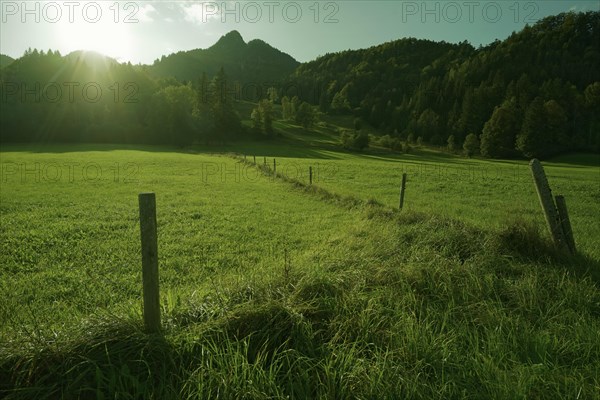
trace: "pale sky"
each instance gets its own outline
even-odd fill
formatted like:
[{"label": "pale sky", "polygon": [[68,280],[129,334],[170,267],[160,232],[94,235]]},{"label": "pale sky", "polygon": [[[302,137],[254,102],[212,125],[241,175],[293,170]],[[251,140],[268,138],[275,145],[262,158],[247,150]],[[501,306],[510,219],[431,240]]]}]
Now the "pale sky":
[{"label": "pale sky", "polygon": [[362,48],[405,37],[414,37],[438,41],[459,42],[465,40],[476,46],[508,37],[511,33],[546,16],[568,11],[599,11],[599,0],[546,1],[352,1],[148,1],[14,1],[0,0],[0,53],[16,58],[22,55],[27,48],[59,50],[63,55],[76,50],[95,50],[124,62],[149,64],[161,56],[182,50],[211,47],[224,33],[237,29],[247,41],[258,38],[289,54],[301,62],[309,61],[328,52]]}]

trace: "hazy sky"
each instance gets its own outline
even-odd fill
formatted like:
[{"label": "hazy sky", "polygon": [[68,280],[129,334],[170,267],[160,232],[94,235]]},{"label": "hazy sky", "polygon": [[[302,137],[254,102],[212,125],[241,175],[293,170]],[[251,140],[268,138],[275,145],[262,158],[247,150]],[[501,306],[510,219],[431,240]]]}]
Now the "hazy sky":
[{"label": "hazy sky", "polygon": [[308,61],[328,52],[367,47],[403,37],[413,37],[452,42],[468,41],[474,45],[487,44],[496,39],[501,39],[546,16],[570,10],[576,11],[599,10],[599,0],[545,1],[347,1],[153,1],[14,1],[0,0],[0,53],[19,58],[28,47],[42,49],[58,49],[63,54],[82,49],[95,50],[123,61],[150,63],[156,58],[181,50],[210,47],[222,35],[234,29],[238,30],[247,42],[258,37],[301,61]]}]

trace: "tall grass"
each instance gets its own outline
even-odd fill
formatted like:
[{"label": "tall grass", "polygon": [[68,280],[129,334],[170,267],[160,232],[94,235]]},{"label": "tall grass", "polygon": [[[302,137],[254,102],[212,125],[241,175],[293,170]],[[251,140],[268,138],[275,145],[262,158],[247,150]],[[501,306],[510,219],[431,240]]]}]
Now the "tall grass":
[{"label": "tall grass", "polygon": [[251,398],[405,398],[424,399],[473,398],[600,398],[600,374],[597,367],[600,356],[600,301],[599,280],[579,270],[581,260],[559,258],[545,251],[547,244],[533,233],[525,237],[520,227],[509,227],[499,236],[455,221],[409,213],[396,222],[370,217],[365,209],[363,221],[347,233],[347,257],[325,263],[321,268],[267,279],[252,287],[229,284],[193,302],[185,302],[167,312],[164,332],[159,336],[145,335],[137,312],[96,316],[77,328],[55,335],[51,332],[19,336],[14,342],[3,343],[0,361],[0,379],[3,396],[12,399],[39,398]]}]

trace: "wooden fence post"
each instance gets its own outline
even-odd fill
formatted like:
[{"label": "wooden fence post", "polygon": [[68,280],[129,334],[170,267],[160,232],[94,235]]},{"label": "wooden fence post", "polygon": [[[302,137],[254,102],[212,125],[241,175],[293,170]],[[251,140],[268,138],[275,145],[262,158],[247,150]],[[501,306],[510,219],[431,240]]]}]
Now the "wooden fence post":
[{"label": "wooden fence post", "polygon": [[555,198],[558,215],[563,233],[565,241],[572,255],[576,253],[576,248],[572,229],[564,196],[558,194]]},{"label": "wooden fence post", "polygon": [[256,164],[256,157],[254,154],[253,159],[254,164]]},{"label": "wooden fence post", "polygon": [[273,168],[274,176],[277,176],[276,169],[276,160],[274,157],[273,162]]},{"label": "wooden fence post", "polygon": [[267,164],[266,159],[266,155],[264,158],[264,166],[268,165]]},{"label": "wooden fence post", "polygon": [[313,177],[312,170],[312,166],[309,166],[309,184],[312,185]]},{"label": "wooden fence post", "polygon": [[399,209],[402,210],[403,208],[405,193],[406,184],[407,178],[407,174],[405,173],[403,173],[401,186],[400,197],[399,205]]},{"label": "wooden fence post", "polygon": [[565,242],[561,224],[558,215],[557,211],[547,179],[543,168],[539,160],[533,159],[530,163],[530,169],[531,169],[539,200],[544,213],[545,218],[549,231],[556,246],[561,249],[569,249]]},{"label": "wooden fence post", "polygon": [[159,291],[158,258],[156,211],[155,193],[141,193],[139,196],[139,210],[141,239],[142,261],[143,299],[143,315],[145,327],[148,332],[153,333],[159,332],[161,328]]}]

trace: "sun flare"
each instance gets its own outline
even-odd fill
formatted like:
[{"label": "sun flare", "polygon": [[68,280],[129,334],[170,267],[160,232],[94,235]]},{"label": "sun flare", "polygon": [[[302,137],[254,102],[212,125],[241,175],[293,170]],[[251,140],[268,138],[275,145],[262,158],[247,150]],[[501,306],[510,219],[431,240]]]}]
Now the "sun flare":
[{"label": "sun flare", "polygon": [[121,61],[126,61],[131,52],[131,36],[128,31],[127,26],[123,24],[115,24],[110,22],[100,22],[95,24],[85,23],[66,23],[60,30],[60,39],[64,47],[72,51],[81,50],[94,51]]}]

